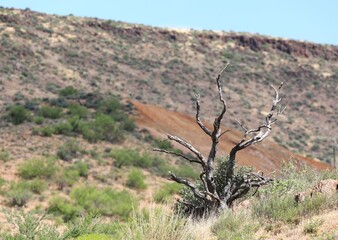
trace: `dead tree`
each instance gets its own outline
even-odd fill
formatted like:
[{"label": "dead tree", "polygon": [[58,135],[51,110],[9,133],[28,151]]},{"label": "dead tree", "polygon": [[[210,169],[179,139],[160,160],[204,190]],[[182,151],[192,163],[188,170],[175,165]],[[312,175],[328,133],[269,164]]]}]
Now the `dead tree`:
[{"label": "dead tree", "polygon": [[219,115],[215,119],[213,125],[213,129],[209,129],[201,120],[200,115],[200,105],[199,96],[196,97],[196,122],[200,127],[212,140],[211,148],[208,156],[205,156],[193,146],[186,141],[177,136],[167,135],[168,139],[177,143],[188,149],[194,155],[194,159],[183,154],[162,149],[155,149],[153,150],[181,157],[190,163],[200,165],[202,171],[200,175],[199,183],[195,184],[187,179],[182,178],[169,171],[171,180],[184,185],[190,190],[197,202],[191,201],[190,202],[179,200],[186,208],[187,212],[199,215],[214,212],[219,212],[221,209],[230,208],[235,200],[244,196],[253,188],[257,188],[268,183],[272,180],[261,173],[248,172],[238,177],[235,172],[236,158],[236,154],[240,151],[252,145],[263,141],[270,133],[272,129],[272,125],[276,123],[278,115],[284,111],[280,107],[280,102],[279,91],[283,84],[282,82],[278,89],[271,85],[275,95],[270,111],[266,116],[262,124],[253,129],[246,128],[243,124],[238,121],[239,125],[244,130],[243,138],[232,149],[229,154],[228,159],[224,165],[222,171],[222,176],[215,181],[215,173],[214,166],[218,144],[221,138],[227,131],[221,131],[221,123],[227,110],[227,104],[223,96],[220,80],[224,71],[228,65],[225,66],[216,78],[219,100],[222,105],[222,109]]}]

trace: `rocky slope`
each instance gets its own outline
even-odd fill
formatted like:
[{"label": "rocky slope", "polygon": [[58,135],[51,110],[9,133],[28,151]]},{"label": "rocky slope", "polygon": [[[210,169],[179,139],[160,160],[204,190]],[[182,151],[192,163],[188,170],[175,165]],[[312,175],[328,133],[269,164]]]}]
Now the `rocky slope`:
[{"label": "rocky slope", "polygon": [[165,29],[90,18],[48,15],[30,11],[0,8],[0,86],[2,93],[0,97],[0,107],[5,108],[11,101],[24,98],[51,97],[62,87],[70,85],[86,91],[111,92],[122,97],[160,106],[190,114],[194,113],[193,104],[196,92],[201,95],[203,109],[212,110],[205,118],[211,120],[216,109],[214,78],[227,61],[231,62],[223,81],[223,86],[229,107],[225,124],[230,127],[237,127],[234,120],[239,119],[249,127],[255,127],[268,109],[272,92],[268,84],[278,85],[282,80],[285,84],[284,97],[287,108],[286,116],[275,129],[273,140],[278,144],[292,151],[328,162],[332,159],[332,148],[338,135],[337,123],[338,59],[338,47],[248,34],[190,30],[188,31]]}]

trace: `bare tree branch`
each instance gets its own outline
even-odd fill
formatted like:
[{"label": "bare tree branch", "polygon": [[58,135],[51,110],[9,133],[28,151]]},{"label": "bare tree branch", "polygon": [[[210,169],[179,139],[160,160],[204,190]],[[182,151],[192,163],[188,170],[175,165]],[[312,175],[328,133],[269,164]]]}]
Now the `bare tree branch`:
[{"label": "bare tree branch", "polygon": [[200,160],[192,159],[188,157],[183,154],[172,151],[170,151],[163,149],[154,148],[153,151],[162,152],[168,154],[174,155],[180,157],[181,157],[186,160],[192,163],[196,163],[201,164],[201,161]]},{"label": "bare tree branch", "polygon": [[177,176],[171,172],[169,172],[170,177],[171,176],[170,180],[171,180],[184,185],[188,187],[189,187],[196,197],[203,200],[207,200],[206,198],[192,183],[185,179]]},{"label": "bare tree branch", "polygon": [[196,121],[197,123],[200,127],[207,135],[211,136],[211,132],[202,122],[200,118],[200,108],[199,95],[196,95]]},{"label": "bare tree branch", "polygon": [[230,130],[226,130],[222,132],[219,136],[220,139],[225,133],[232,131]]},{"label": "bare tree branch", "polygon": [[190,151],[196,155],[196,156],[200,161],[203,166],[207,165],[206,164],[206,161],[204,156],[195,148],[193,146],[182,139],[176,136],[170,135],[168,133],[167,137],[168,139],[176,142],[190,150]]}]

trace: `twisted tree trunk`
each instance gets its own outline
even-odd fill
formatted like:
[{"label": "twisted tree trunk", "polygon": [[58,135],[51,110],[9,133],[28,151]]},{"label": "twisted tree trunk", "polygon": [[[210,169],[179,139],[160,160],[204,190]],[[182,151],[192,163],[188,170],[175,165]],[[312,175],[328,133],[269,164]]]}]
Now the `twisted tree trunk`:
[{"label": "twisted tree trunk", "polygon": [[269,135],[272,129],[272,125],[276,123],[278,115],[282,113],[286,108],[277,111],[277,106],[281,101],[278,90],[284,85],[281,83],[278,89],[271,85],[275,93],[275,97],[272,104],[270,111],[266,116],[263,124],[254,129],[247,129],[242,123],[238,122],[240,127],[244,130],[244,134],[242,140],[235,145],[230,152],[228,161],[227,161],[225,174],[222,178],[224,182],[223,187],[216,186],[214,178],[214,164],[217,153],[217,149],[220,139],[227,131],[221,132],[221,123],[227,110],[227,104],[223,97],[220,79],[224,71],[228,65],[226,65],[219,74],[216,79],[219,99],[222,105],[222,109],[219,115],[215,118],[212,131],[207,128],[200,119],[200,103],[198,94],[196,97],[196,121],[200,128],[211,138],[212,143],[208,157],[206,157],[192,145],[177,136],[167,135],[168,139],[177,143],[188,149],[196,158],[190,158],[183,154],[162,149],[153,149],[156,151],[178,156],[192,163],[200,164],[201,169],[200,180],[202,185],[202,189],[197,187],[193,183],[186,179],[177,176],[173,173],[169,172],[171,180],[184,185],[191,190],[195,198],[200,200],[201,205],[197,205],[179,200],[183,204],[195,215],[201,215],[212,212],[217,212],[225,208],[231,207],[235,200],[242,197],[248,193],[251,188],[258,188],[263,185],[267,184],[272,180],[259,173],[250,172],[245,174],[239,178],[235,176],[236,153],[252,145],[262,141]]}]

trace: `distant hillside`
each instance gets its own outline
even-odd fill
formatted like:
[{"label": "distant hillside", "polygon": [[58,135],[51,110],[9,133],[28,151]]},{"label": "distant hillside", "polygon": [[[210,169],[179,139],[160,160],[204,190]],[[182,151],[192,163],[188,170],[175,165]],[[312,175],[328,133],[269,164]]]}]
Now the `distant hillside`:
[{"label": "distant hillside", "polygon": [[[193,104],[195,92],[201,95],[203,113],[216,110],[214,78],[227,61],[231,62],[223,81],[223,86],[229,107],[225,123],[230,127],[236,127],[234,119],[242,120],[249,127],[255,127],[269,107],[272,93],[269,84],[279,84],[282,80],[285,85],[284,96],[287,107],[286,116],[277,124],[272,136],[275,142],[291,150],[307,156],[329,161],[332,157],[332,147],[338,135],[337,121],[338,109],[336,105],[338,101],[338,46],[332,46],[246,34],[191,30],[184,31],[156,28],[119,22],[69,16],[48,15],[30,11],[0,8],[0,107],[5,108],[13,99],[53,97],[59,89],[70,85],[85,91],[108,92],[145,103],[152,104],[190,114],[195,113]],[[212,119],[213,115],[206,115],[208,120]]]}]

